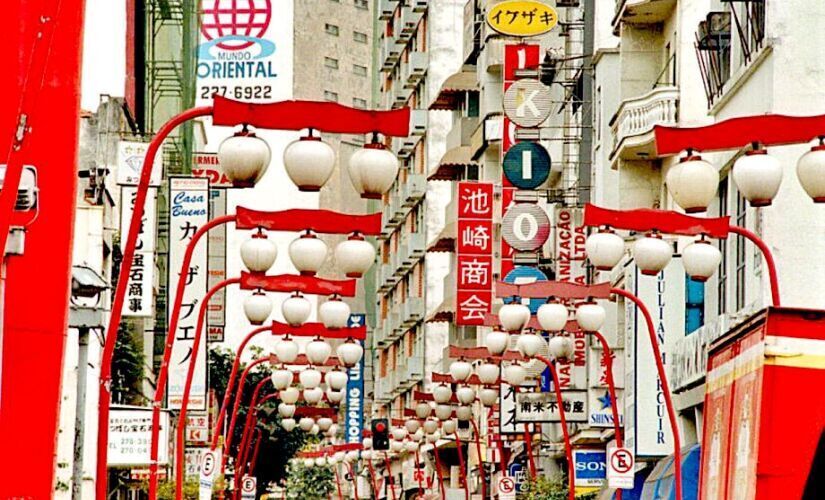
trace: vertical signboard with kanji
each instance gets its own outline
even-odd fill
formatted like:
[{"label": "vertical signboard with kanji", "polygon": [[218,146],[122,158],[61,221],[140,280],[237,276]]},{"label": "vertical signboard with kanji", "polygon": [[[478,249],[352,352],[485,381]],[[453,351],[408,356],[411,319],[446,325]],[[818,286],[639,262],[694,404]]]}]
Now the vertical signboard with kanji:
[{"label": "vertical signboard with kanji", "polygon": [[[140,224],[135,254],[129,277],[122,315],[128,317],[153,317],[153,295],[155,262],[156,192],[156,188],[150,188],[147,195],[144,211]],[[124,186],[121,190],[121,216],[120,227],[122,238],[128,233],[134,208],[137,188]]]},{"label": "vertical signboard with kanji", "polygon": [[181,304],[179,321],[170,360],[168,386],[168,408],[180,408],[189,362],[196,362],[188,407],[193,410],[205,410],[207,397],[206,378],[206,340],[201,341],[198,352],[192,352],[200,302],[207,293],[208,262],[207,241],[201,240],[194,249],[189,267],[182,276],[179,274],[186,248],[195,233],[208,222],[209,199],[209,181],[204,178],[179,177],[170,179],[169,236],[169,316],[171,316],[179,280],[185,280],[186,285]]},{"label": "vertical signboard with kanji", "polygon": [[491,311],[493,275],[492,263],[493,231],[493,183],[461,182],[458,186],[458,223],[456,321],[456,325],[483,325],[485,315]]}]

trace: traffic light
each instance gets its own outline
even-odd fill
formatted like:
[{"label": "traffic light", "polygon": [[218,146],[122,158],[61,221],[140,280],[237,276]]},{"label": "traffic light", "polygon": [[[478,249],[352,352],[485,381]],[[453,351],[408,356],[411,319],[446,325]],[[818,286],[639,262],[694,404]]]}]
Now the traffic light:
[{"label": "traffic light", "polygon": [[374,450],[389,450],[389,424],[387,419],[373,419],[371,422],[371,426],[373,445]]}]

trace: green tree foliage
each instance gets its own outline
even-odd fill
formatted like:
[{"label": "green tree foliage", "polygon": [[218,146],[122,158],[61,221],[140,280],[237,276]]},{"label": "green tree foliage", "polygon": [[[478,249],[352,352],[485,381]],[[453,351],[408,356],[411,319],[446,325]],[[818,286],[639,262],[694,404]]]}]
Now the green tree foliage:
[{"label": "green tree foliage", "polygon": [[112,398],[115,403],[139,405],[145,402],[145,398],[141,391],[141,385],[144,374],[144,357],[141,344],[138,340],[136,335],[132,334],[125,326],[121,326],[115,345],[114,357],[112,363]]},{"label": "green tree foliage", "polygon": [[[175,500],[175,485],[174,481],[166,481],[158,484],[158,500]],[[183,489],[183,498],[186,500],[198,500],[199,490],[198,481],[194,479],[185,481]],[[144,488],[148,492],[148,482]]]},{"label": "green tree foliage", "polygon": [[298,498],[304,500],[321,500],[329,498],[333,491],[334,487],[334,473],[330,467],[315,467],[307,468],[299,461],[295,461],[294,463],[290,463],[287,468],[287,490],[289,498]]},{"label": "green tree foliage", "polygon": [[[520,497],[524,500],[567,500],[568,496],[567,479],[565,475],[559,475],[552,477],[546,477],[541,475],[530,479],[525,485],[525,489],[524,494]],[[592,500],[596,498],[595,492],[576,496],[577,500]]]}]

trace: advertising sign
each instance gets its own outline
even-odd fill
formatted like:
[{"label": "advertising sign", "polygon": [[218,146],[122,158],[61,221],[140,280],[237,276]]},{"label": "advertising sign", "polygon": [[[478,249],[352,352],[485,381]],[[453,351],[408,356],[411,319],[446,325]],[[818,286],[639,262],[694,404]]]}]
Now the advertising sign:
[{"label": "advertising sign", "polygon": [[533,203],[516,203],[506,210],[502,222],[502,238],[513,248],[520,251],[534,251],[540,249],[548,239],[550,235],[551,223],[544,209]]},{"label": "advertising sign", "polygon": [[558,24],[558,15],[554,8],[542,2],[534,0],[506,0],[493,6],[487,13],[487,23],[494,30],[502,34],[519,37],[528,37],[541,35],[553,29]]},{"label": "advertising sign", "polygon": [[188,446],[185,450],[185,456],[184,473],[186,478],[200,478],[200,469],[204,454],[209,451],[209,447],[201,446],[203,447],[194,447]]},{"label": "advertising sign", "polygon": [[575,466],[575,486],[588,487],[599,487],[603,484],[606,477],[606,451],[595,449],[576,449],[572,452]]},{"label": "advertising sign", "polygon": [[[116,181],[118,185],[138,186],[140,175],[148,147],[149,143],[129,141],[121,141],[118,143],[117,158],[117,170]],[[160,186],[162,178],[162,154],[156,154],[153,164],[150,181],[150,186],[156,187]]]},{"label": "advertising sign", "polygon": [[548,86],[536,79],[524,78],[516,81],[508,88],[504,95],[504,108],[506,116],[519,127],[529,128],[538,126],[544,122],[550,114],[552,107],[552,95]]},{"label": "advertising sign", "polygon": [[186,249],[193,236],[208,220],[209,200],[209,181],[204,178],[179,177],[170,179],[169,238],[169,318],[172,312],[178,283],[181,278],[186,282],[175,340],[170,359],[168,387],[168,408],[180,409],[189,362],[193,360],[196,364],[190,395],[189,410],[206,410],[206,340],[202,341],[197,352],[192,352],[200,302],[207,292],[207,241],[202,241],[195,247],[189,267],[184,276],[178,276]]},{"label": "advertising sign", "polygon": [[196,444],[205,444],[209,442],[209,432],[210,428],[209,423],[209,415],[205,412],[193,412],[187,414],[186,436],[185,437],[187,443]]},{"label": "advertising sign", "polygon": [[556,266],[556,280],[581,284],[586,284],[586,270],[585,265],[586,253],[585,249],[586,235],[585,226],[576,223],[583,220],[581,209],[576,209],[560,207],[555,210],[556,234],[555,262]]},{"label": "advertising sign", "polygon": [[[130,408],[114,407],[110,411],[109,425],[108,466],[150,466],[150,453],[152,418],[152,412],[150,408]],[[169,416],[167,412],[162,412],[160,418],[158,464],[168,464],[168,444]]]},{"label": "advertising sign", "polygon": [[[210,230],[208,234],[208,273],[207,288],[211,289],[226,278],[226,245],[227,226],[222,224]],[[222,342],[224,338],[224,331],[226,323],[226,287],[213,294],[210,300],[207,311],[207,338],[209,342]],[[213,189],[210,183],[210,218],[215,218],[226,214],[227,202],[227,192],[223,189]]]},{"label": "advertising sign", "polygon": [[[153,299],[155,262],[156,208],[156,188],[150,188],[147,194],[144,212],[141,220],[133,263],[129,276],[128,284],[122,314],[127,317],[150,317],[154,316]],[[121,216],[120,225],[121,237],[125,238],[128,233],[133,213],[137,187],[122,187],[121,192]]]},{"label": "advertising sign", "polygon": [[535,189],[542,185],[549,177],[552,165],[551,157],[545,147],[536,142],[521,142],[509,148],[504,157],[503,168],[504,174],[511,184],[521,189],[530,190]]},{"label": "advertising sign", "polygon": [[221,462],[221,448],[214,450],[206,450],[201,456],[199,472],[199,500],[211,500],[212,489],[215,480],[219,474],[218,470]]},{"label": "advertising sign", "polygon": [[[365,356],[362,356],[360,363],[348,369],[348,377],[346,389],[346,414],[345,437],[347,443],[360,443],[362,440],[364,420],[364,381],[363,376],[365,368]],[[352,328],[364,325],[366,321],[364,314],[351,314],[348,323],[348,327]]]},{"label": "advertising sign", "polygon": [[635,464],[635,459],[632,451],[627,448],[610,447],[607,453],[607,474],[608,484],[609,488],[634,489]]},{"label": "advertising sign", "polygon": [[[595,428],[614,428],[614,422],[612,410],[614,403],[607,388],[599,390],[593,389],[588,390],[588,410],[589,412],[588,425]],[[624,425],[623,408],[619,405],[618,410],[620,425]],[[622,402],[622,391],[617,390],[617,399]]]},{"label": "advertising sign", "polygon": [[493,206],[493,183],[461,182],[458,186],[458,232],[457,255],[459,266],[456,297],[456,325],[483,325],[486,314],[490,312],[492,300]]},{"label": "advertising sign", "polygon": [[523,434],[524,430],[524,426],[517,421],[517,394],[514,386],[502,382],[499,395],[499,427],[500,433],[504,435]]},{"label": "advertising sign", "polygon": [[[558,402],[554,393],[520,393],[516,395],[516,421],[520,423],[530,422],[539,423],[552,423],[561,422]],[[587,391],[566,391],[561,394],[567,422],[587,422],[588,418],[587,409]]]},{"label": "advertising sign", "polygon": [[211,189],[219,189],[232,188],[233,184],[225,174],[218,160],[217,153],[197,152],[192,154],[192,176],[197,177],[208,178]]}]

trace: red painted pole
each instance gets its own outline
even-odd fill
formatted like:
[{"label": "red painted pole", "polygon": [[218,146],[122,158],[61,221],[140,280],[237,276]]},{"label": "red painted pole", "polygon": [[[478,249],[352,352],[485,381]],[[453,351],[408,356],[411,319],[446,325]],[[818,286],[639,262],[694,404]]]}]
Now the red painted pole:
[{"label": "red painted pole", "polygon": [[234,482],[235,486],[233,490],[233,499],[240,499],[241,481],[242,477],[246,474],[246,463],[247,455],[253,431],[257,425],[257,418],[250,408],[250,413],[247,417],[246,424],[252,424],[249,427],[245,426],[241,442],[238,449],[238,456],[236,462]]},{"label": "red painted pole", "polygon": [[[157,500],[157,494],[158,478],[157,474],[158,466],[157,462],[159,447],[157,436],[160,420],[160,414],[166,388],[170,358],[176,335],[186,283],[186,279],[179,279],[177,285],[174,302],[170,314],[170,320],[165,342],[164,352],[158,375],[152,409],[152,431],[153,437],[150,448],[150,469],[149,496],[150,500]],[[187,245],[181,266],[180,276],[184,276],[189,268],[194,250],[200,240],[210,229],[235,220],[235,215],[226,215],[211,220],[197,230]],[[136,208],[139,200],[135,204]],[[130,233],[132,229],[130,225]]]},{"label": "red painted pole", "polygon": [[433,443],[433,451],[434,453],[436,470],[439,483],[439,489],[441,493],[441,499],[445,500],[446,496],[443,474],[441,469],[441,465],[438,452],[437,443]]},{"label": "red painted pole", "polygon": [[337,490],[339,499],[343,500],[344,498],[342,491],[342,487],[339,474],[337,465],[333,467],[335,477]]},{"label": "red painted pole", "polygon": [[781,304],[778,280],[778,275],[776,265],[771,250],[764,241],[751,231],[743,227],[731,225],[729,230],[733,233],[741,236],[751,241],[762,253],[768,270],[771,289],[772,302],[774,307],[779,307]]},{"label": "red painted pole", "polygon": [[72,259],[73,224],[76,205],[81,53],[83,44],[84,0],[43,1],[39,0],[4,2],[0,25],[3,35],[0,58],[3,62],[2,97],[0,104],[0,163],[6,164],[4,189],[0,190],[1,248],[5,248],[10,224],[14,224],[13,209],[23,165],[30,164],[38,168],[39,207],[37,219],[27,226],[24,254],[1,259],[0,268],[6,281],[0,297],[2,316],[0,330],[2,385],[0,389],[0,439],[7,451],[0,456],[0,498],[52,498],[54,494],[62,372],[67,329]]},{"label": "red painted pole", "polygon": [[[123,308],[128,280],[131,270],[149,186],[154,159],[166,137],[179,125],[194,118],[211,114],[212,107],[202,107],[188,110],[174,117],[162,127],[158,131],[148,147],[141,172],[128,234],[126,238],[117,286],[114,293],[110,317],[101,358],[100,372],[97,454],[97,472],[96,495],[97,500],[107,500],[107,480],[108,428],[110,401],[111,366]],[[157,495],[157,444],[153,444],[153,460],[150,464],[150,498],[155,499]],[[153,408],[153,428],[158,427],[160,407],[156,397],[156,404]],[[156,393],[164,390],[165,381],[161,384],[159,378]],[[175,300],[182,300],[181,285]],[[174,330],[170,328],[169,334],[174,340]],[[186,253],[191,260],[191,250]],[[180,280],[184,285],[186,280]]]},{"label": "red painted pole", "polygon": [[548,368],[553,379],[554,390],[558,404],[560,420],[565,446],[565,452],[568,468],[568,496],[569,500],[575,500],[575,465],[573,460],[572,445],[570,441],[569,431],[567,426],[566,413],[564,408],[560,382],[555,364],[543,356],[537,355],[536,358],[544,363]]},{"label": "red painted pole", "polygon": [[462,443],[458,434],[458,431],[456,427],[456,431],[454,434],[456,442],[457,454],[458,454],[460,469],[460,479],[462,480],[465,492],[465,498],[469,500],[469,489],[467,477],[466,472],[466,465],[463,454],[462,447]]},{"label": "red painted pole", "polygon": [[[423,492],[423,487],[422,483],[423,479],[423,473],[421,474],[417,474],[418,478],[418,496],[422,498]],[[417,448],[415,452],[416,468],[416,474],[421,464],[420,461],[420,456]]]},{"label": "red painted pole", "polygon": [[355,473],[354,469],[351,463],[347,462],[345,462],[349,468],[350,474],[352,478],[353,488],[353,492],[354,500],[359,500],[359,498],[357,490],[357,477]]},{"label": "red painted pole", "polygon": [[529,469],[531,477],[536,478],[536,467],[533,455],[532,448],[532,434],[529,429],[529,424],[525,423],[524,426],[524,438],[525,442],[526,452],[528,456],[528,461]]},{"label": "red painted pole", "polygon": [[[614,421],[614,431],[617,447],[623,447],[623,435],[618,410],[615,383],[613,376],[613,352],[609,346],[604,336],[598,331],[588,332],[596,337],[601,344],[607,372],[607,380],[609,393],[611,400],[611,411]],[[622,500],[623,490],[618,488],[615,493],[616,500]]]},{"label": "red painted pole", "polygon": [[250,363],[241,375],[237,391],[238,394],[234,403],[229,425],[227,429],[222,456],[220,474],[224,474],[225,468],[232,442],[238,411],[242,397],[246,378],[252,369],[256,366],[269,361],[269,357],[265,357],[254,360]]},{"label": "red painted pole", "polygon": [[255,434],[255,445],[251,460],[249,464],[249,474],[254,475],[255,470],[260,448],[262,436],[261,428],[257,428]]},{"label": "red painted pole", "polygon": [[378,497],[378,489],[374,467],[371,458],[365,462],[367,462],[368,469],[371,476],[371,480],[373,491],[374,498],[377,499]]},{"label": "red painted pole", "polygon": [[393,500],[397,500],[394,486],[395,482],[395,479],[392,473],[391,463],[387,454],[385,453],[384,457],[387,470],[388,478],[388,486],[390,486],[391,491]]},{"label": "red painted pole", "polygon": [[654,324],[650,313],[644,302],[635,295],[623,289],[612,288],[611,293],[621,296],[633,302],[645,319],[659,379],[661,384],[672,432],[674,443],[674,469],[675,491],[675,500],[682,500],[681,442],[679,432],[677,417],[673,403],[666,372],[664,366]]},{"label": "red painted pole", "polygon": [[[184,462],[186,419],[190,393],[193,380],[197,356],[194,354],[190,357],[178,421],[175,468],[176,490],[176,499],[183,500],[184,470]],[[197,353],[202,339],[206,314],[210,300],[215,293],[232,284],[240,283],[240,278],[232,278],[221,281],[210,289],[201,301],[193,345],[193,353]],[[157,439],[158,429],[152,428],[152,440]]]},{"label": "red painted pole", "polygon": [[486,499],[486,480],[484,468],[483,463],[484,463],[481,451],[480,434],[477,423],[472,418],[470,421],[474,431],[475,435],[475,440],[477,451],[478,458],[479,462],[479,470],[482,488],[482,499]]}]

